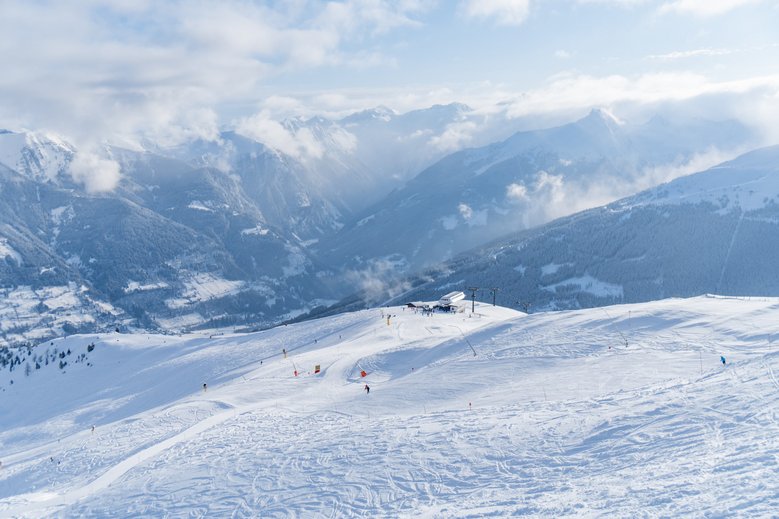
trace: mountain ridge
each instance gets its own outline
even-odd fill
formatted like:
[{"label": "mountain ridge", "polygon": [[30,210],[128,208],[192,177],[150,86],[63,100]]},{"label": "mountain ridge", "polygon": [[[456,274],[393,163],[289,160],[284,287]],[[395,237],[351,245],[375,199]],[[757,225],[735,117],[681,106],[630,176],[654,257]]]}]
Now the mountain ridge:
[{"label": "mountain ridge", "polygon": [[415,300],[449,286],[503,287],[498,299],[516,307],[530,302],[534,311],[566,309],[647,301],[672,297],[688,297],[706,293],[748,296],[779,296],[779,271],[775,265],[773,245],[779,238],[779,145],[754,151],[703,172],[680,178],[607,205],[585,211],[497,240],[490,245],[462,255],[408,282],[414,287],[401,297]]}]

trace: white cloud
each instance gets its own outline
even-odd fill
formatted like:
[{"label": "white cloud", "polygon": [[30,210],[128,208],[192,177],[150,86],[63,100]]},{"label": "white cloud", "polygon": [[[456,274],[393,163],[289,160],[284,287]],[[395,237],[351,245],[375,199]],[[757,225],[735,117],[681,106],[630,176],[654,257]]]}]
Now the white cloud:
[{"label": "white cloud", "polygon": [[468,220],[473,217],[473,212],[472,208],[468,205],[464,203],[460,203],[458,206],[458,210],[463,219],[467,221]]},{"label": "white cloud", "polygon": [[272,95],[262,101],[261,106],[263,111],[271,116],[275,119],[280,119],[298,116],[311,115],[305,105],[297,98],[288,96]]},{"label": "white cloud", "polygon": [[554,191],[561,189],[564,183],[562,175],[554,175],[542,170],[537,173],[536,177],[535,188],[537,192],[546,189]]},{"label": "white cloud", "polygon": [[762,95],[751,98],[745,103],[741,111],[743,113],[746,120],[754,124],[762,130],[766,144],[775,144],[779,143],[779,114],[779,90],[765,91]]},{"label": "white cloud", "polygon": [[321,158],[324,152],[322,145],[308,128],[301,128],[297,130],[290,129],[270,117],[265,111],[240,120],[236,124],[236,131],[281,152],[300,160],[305,160],[315,158]]},{"label": "white cloud", "polygon": [[70,172],[74,181],[83,185],[87,192],[94,193],[111,191],[117,186],[120,179],[120,167],[118,163],[110,159],[102,158],[95,154],[88,152],[78,152],[74,156],[70,166]]},{"label": "white cloud", "polygon": [[756,77],[741,80],[723,81],[713,81],[702,75],[685,72],[680,73],[656,73],[634,76],[614,75],[598,77],[586,75],[564,74],[552,79],[550,83],[543,87],[525,92],[509,103],[508,112],[510,116],[516,117],[538,114],[579,110],[594,106],[611,106],[617,103],[647,104],[674,101],[687,101],[705,96],[726,95],[741,95],[751,97],[766,89],[775,93],[779,87],[779,75]]},{"label": "white cloud", "polygon": [[646,3],[652,0],[578,0],[579,3],[586,4],[590,3],[611,4],[621,7],[630,7],[632,6]]},{"label": "white cloud", "polygon": [[454,215],[447,215],[440,219],[442,226],[445,230],[452,230],[456,228],[458,224],[457,217]]},{"label": "white cloud", "polygon": [[294,133],[295,140],[297,141],[300,152],[299,156],[303,159],[312,158],[321,158],[324,154],[324,148],[313,133],[310,128],[301,128]]},{"label": "white cloud", "polygon": [[461,4],[461,9],[467,17],[485,19],[490,18],[494,19],[496,23],[503,25],[521,25],[526,19],[529,13],[529,0],[464,0]]},{"label": "white cloud", "polygon": [[429,142],[429,145],[441,151],[454,151],[462,148],[473,139],[473,134],[477,132],[478,127],[473,121],[465,121],[448,124],[442,134],[432,137]]},{"label": "white cloud", "polygon": [[328,27],[342,32],[346,31],[357,32],[367,27],[372,34],[382,34],[399,27],[416,26],[421,24],[411,16],[428,10],[433,3],[420,0],[406,0],[398,2],[375,0],[349,0],[344,2],[328,2],[322,14],[318,19],[317,24],[323,27]]},{"label": "white cloud", "polygon": [[[699,115],[714,118],[752,116],[758,100],[770,105],[776,101],[775,94],[779,93],[779,74],[747,77],[729,80],[714,79],[705,75],[688,72],[661,72],[629,75],[617,74],[596,76],[572,72],[566,72],[551,77],[543,84],[521,92],[506,85],[480,82],[460,85],[458,89],[423,86],[398,89],[358,89],[331,91],[318,91],[296,96],[301,108],[295,113],[306,115],[321,115],[338,118],[359,110],[385,105],[401,113],[438,104],[464,103],[473,108],[471,115],[496,119],[505,116],[512,118],[532,118],[531,125],[523,128],[529,129],[560,124],[585,114],[593,107],[650,106],[654,104],[672,102],[694,102],[698,99],[720,97],[717,101],[709,104],[709,113]],[[431,143],[455,142],[459,138],[464,145],[469,145],[468,136],[476,137],[482,125],[478,123],[475,132],[470,132],[467,125],[455,125],[449,134],[429,137]],[[432,135],[428,130],[421,130],[414,137]],[[751,108],[749,112],[735,110],[748,104]],[[295,115],[288,110],[284,115]]]},{"label": "white cloud", "polygon": [[728,55],[733,53],[733,51],[729,49],[697,49],[685,51],[677,51],[669,53],[657,55],[651,55],[647,57],[648,59],[664,61],[683,59],[699,57],[716,56]]},{"label": "white cloud", "polygon": [[673,12],[690,14],[703,17],[719,15],[726,13],[734,9],[750,4],[756,4],[762,2],[762,0],[673,0],[662,5],[659,9],[659,13],[668,13]]},{"label": "white cloud", "polygon": [[[668,163],[646,168],[642,170],[638,178],[629,185],[623,185],[620,189],[627,194],[639,192],[666,182],[669,182],[679,177],[703,171],[734,158],[748,149],[739,149],[724,151],[712,147],[704,152],[695,154],[685,161]],[[613,198],[617,198],[623,194],[619,193]]]},{"label": "white cloud", "polygon": [[596,176],[587,178],[568,178],[543,171],[537,172],[533,183],[527,187],[516,184],[507,185],[507,198],[514,201],[522,201],[521,219],[520,223],[524,228],[539,225],[559,217],[606,204],[641,191],[692,173],[702,171],[733,158],[747,150],[737,149],[725,151],[713,148],[683,160],[681,159],[643,169],[631,177]]},{"label": "white cloud", "polygon": [[172,140],[215,135],[216,113],[223,113],[226,106],[235,113],[246,112],[240,106],[256,106],[263,83],[290,71],[337,65],[345,67],[374,66],[387,62],[380,50],[365,50],[375,36],[397,28],[419,25],[415,18],[427,9],[426,2],[403,0],[345,0],[333,3],[310,0],[272,3],[233,0],[172,1],[84,0],[75,3],[4,1],[0,18],[0,69],[0,97],[6,101],[0,108],[0,126],[29,127],[60,133],[76,143],[89,138],[130,140],[139,133],[152,140]]},{"label": "white cloud", "polygon": [[398,274],[403,272],[408,267],[404,260],[395,261],[391,258],[380,258],[371,260],[365,269],[347,271],[345,278],[351,285],[360,287],[368,300],[375,301],[379,298],[393,297],[402,293],[410,288],[409,281],[399,279]]},{"label": "white cloud", "polygon": [[527,187],[521,184],[512,183],[507,186],[506,191],[506,195],[509,200],[517,201],[521,201],[526,200],[528,196],[528,192]]},{"label": "white cloud", "polygon": [[[172,0],[164,2],[145,0],[82,0],[75,2],[29,2],[14,0],[2,2],[0,53],[0,126],[12,129],[32,128],[59,134],[83,149],[83,142],[138,142],[138,134],[166,146],[194,138],[215,139],[221,124],[237,119],[250,126],[243,116],[259,111],[264,114],[252,133],[270,135],[276,146],[299,156],[316,157],[319,152],[311,136],[292,132],[271,123],[294,115],[339,117],[353,111],[385,104],[402,112],[456,101],[468,103],[485,117],[535,117],[565,113],[566,121],[592,106],[611,106],[616,103],[645,104],[723,94],[754,96],[752,106],[776,104],[777,76],[770,76],[722,81],[691,73],[615,74],[598,76],[570,73],[551,78],[543,85],[528,83],[521,92],[516,85],[481,81],[466,83],[445,79],[445,86],[410,82],[401,56],[397,83],[411,86],[361,87],[357,78],[345,89],[335,77],[360,67],[393,64],[392,50],[381,37],[398,30],[397,45],[404,44],[404,31],[417,27],[436,3],[420,0],[362,0],[263,2],[240,0]],[[462,0],[457,3],[460,15],[514,25],[526,22],[532,5],[535,23],[536,5],[527,0]],[[462,120],[435,137],[423,136],[432,145],[447,151],[476,143],[484,125]],[[665,12],[720,13],[750,3],[746,0],[713,0],[704,3],[685,0],[651,0]],[[651,56],[653,69],[660,69],[664,61],[725,54],[726,49],[705,48]],[[573,70],[588,70],[582,53],[547,47],[546,52],[568,62]],[[642,0],[588,0],[623,6],[650,3]],[[721,77],[738,77],[737,72],[711,71]],[[317,90],[320,84],[336,85],[329,91]],[[562,64],[549,56],[552,68]],[[538,7],[539,28],[544,11]],[[492,72],[485,58],[485,75]],[[270,80],[285,86],[269,87]],[[774,55],[763,54],[767,64]]]},{"label": "white cloud", "polygon": [[341,128],[331,130],[329,136],[335,147],[341,151],[350,154],[356,152],[358,145],[358,140],[355,135]]}]

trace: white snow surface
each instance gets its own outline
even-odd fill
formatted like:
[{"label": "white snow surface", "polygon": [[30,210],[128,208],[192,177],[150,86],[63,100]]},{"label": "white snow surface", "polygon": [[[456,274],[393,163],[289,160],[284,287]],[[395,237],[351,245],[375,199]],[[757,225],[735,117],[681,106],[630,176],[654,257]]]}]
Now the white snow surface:
[{"label": "white snow surface", "polygon": [[213,209],[207,207],[207,205],[200,201],[196,200],[197,201],[192,201],[187,207],[191,209],[200,211],[209,212],[213,212]]},{"label": "white snow surface", "polygon": [[269,230],[270,229],[264,228],[260,225],[258,225],[255,227],[241,230],[241,235],[243,236],[252,235],[263,236],[268,234]]},{"label": "white snow surface", "polygon": [[737,209],[743,211],[754,211],[779,202],[779,177],[776,173],[775,165],[779,158],[779,146],[759,149],[744,155],[732,161],[713,167],[702,173],[685,176],[627,199],[618,203],[625,209],[638,205],[691,204],[710,203],[721,208],[723,214]]},{"label": "white snow surface", "polygon": [[83,362],[71,362],[62,370],[53,362],[25,377],[23,369],[0,371],[0,517],[538,517],[772,516],[779,507],[779,379],[779,350],[772,343],[779,333],[779,299],[704,297],[531,315],[479,303],[474,313],[424,315],[399,307],[366,310],[249,334],[212,336],[76,335],[33,348],[33,356],[55,348],[80,356],[93,341],[96,346]]},{"label": "white snow surface", "polygon": [[237,293],[246,284],[242,281],[228,280],[220,277],[211,273],[192,273],[190,278],[184,281],[185,289],[181,298],[172,298],[165,301],[168,308],[175,309],[179,309],[184,308],[194,303],[216,299]]},{"label": "white snow surface", "polygon": [[122,291],[127,294],[138,292],[149,291],[155,290],[164,289],[169,287],[168,283],[164,282],[145,283],[134,281],[130,281],[127,285]]},{"label": "white snow surface", "polygon": [[59,174],[67,168],[70,159],[75,151],[70,145],[53,135],[36,132],[0,132],[0,163],[28,178],[44,180],[55,180]]},{"label": "white snow surface", "polygon": [[[83,324],[95,322],[95,315],[100,313],[119,318],[121,312],[109,303],[92,298],[86,287],[71,283],[67,285],[33,287],[23,286],[7,288],[0,288],[0,347],[23,342],[30,342],[63,334],[65,325],[69,324],[77,327]],[[2,428],[2,417],[0,417],[0,428]],[[0,450],[0,462],[3,456]]]}]

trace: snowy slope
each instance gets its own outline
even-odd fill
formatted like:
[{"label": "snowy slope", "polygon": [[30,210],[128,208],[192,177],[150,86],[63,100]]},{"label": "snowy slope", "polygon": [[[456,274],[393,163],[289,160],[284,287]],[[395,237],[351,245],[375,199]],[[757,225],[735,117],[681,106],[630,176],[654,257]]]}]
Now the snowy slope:
[{"label": "snowy slope", "polygon": [[740,212],[751,213],[773,208],[779,201],[779,146],[772,146],[755,150],[703,172],[686,176],[642,193],[623,201],[619,205],[625,208],[649,205],[691,205],[708,204],[716,207],[720,213]]},{"label": "snowy slope", "polygon": [[325,517],[604,516],[733,515],[768,516],[779,506],[777,413],[779,356],[773,343],[779,331],[779,300],[707,297],[578,311],[528,315],[479,303],[473,316],[468,304],[461,313],[425,315],[398,307],[367,310],[246,335],[208,337],[132,335],[74,336],[33,348],[31,356],[72,351],[64,368],[52,362],[25,376],[22,368],[0,371],[0,516],[254,516]]},{"label": "snowy slope", "polygon": [[65,174],[75,152],[73,147],[54,135],[45,135],[35,132],[12,132],[5,130],[0,130],[0,163],[28,178],[44,182],[49,181],[56,181],[61,175]]}]

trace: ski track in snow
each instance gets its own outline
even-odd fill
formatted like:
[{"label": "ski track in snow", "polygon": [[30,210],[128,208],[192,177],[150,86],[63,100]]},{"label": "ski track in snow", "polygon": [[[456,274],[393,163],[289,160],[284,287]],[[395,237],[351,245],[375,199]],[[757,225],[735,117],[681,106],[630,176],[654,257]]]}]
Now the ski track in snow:
[{"label": "ski track in snow", "polygon": [[716,287],[717,292],[719,293],[725,276],[726,271],[730,258],[733,247],[736,240],[742,223],[744,218],[744,213],[742,210],[729,243],[725,256],[720,274]]},{"label": "ski track in snow", "polygon": [[[94,433],[71,426],[49,426],[57,439],[21,438],[30,426],[23,421],[0,438],[16,450],[2,455],[0,474],[0,516],[158,517],[401,517],[610,516],[621,517],[771,515],[779,508],[779,428],[777,424],[779,385],[772,369],[779,356],[763,338],[777,332],[776,300],[756,301],[698,298],[616,307],[605,317],[598,309],[528,316],[483,306],[481,317],[468,318],[461,314],[426,317],[394,308],[390,326],[376,309],[244,336],[224,337],[187,350],[188,339],[159,351],[160,372],[193,386],[192,371],[206,363],[221,363],[210,372],[220,382],[159,405],[160,398],[147,398],[149,408],[99,426]],[[722,352],[732,361],[722,367],[717,360]],[[373,388],[369,396],[361,389],[365,380]],[[323,373],[313,376],[313,364],[321,364]]]}]

